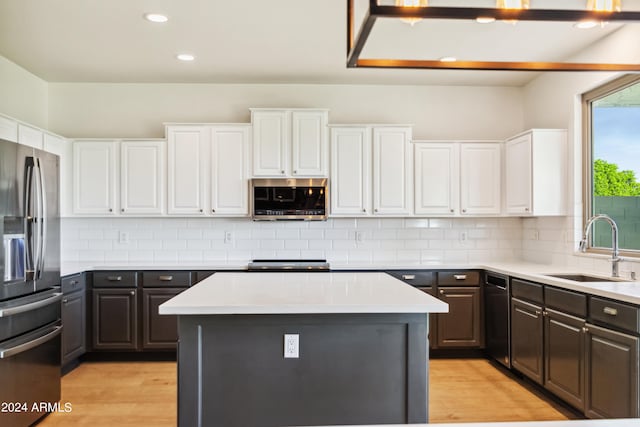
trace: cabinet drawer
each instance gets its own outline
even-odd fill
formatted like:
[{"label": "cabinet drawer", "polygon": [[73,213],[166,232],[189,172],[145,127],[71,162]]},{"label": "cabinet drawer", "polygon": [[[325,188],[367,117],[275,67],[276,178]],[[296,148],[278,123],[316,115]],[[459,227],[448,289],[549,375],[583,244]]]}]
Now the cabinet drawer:
[{"label": "cabinet drawer", "polygon": [[640,318],[639,307],[594,296],[590,296],[589,301],[589,318],[595,322],[607,324],[619,328],[637,333],[640,333]]},{"label": "cabinet drawer", "polygon": [[476,271],[463,271],[459,272],[438,272],[438,284],[441,286],[446,286],[450,285],[455,286],[476,286],[480,285],[480,273]]},{"label": "cabinet drawer", "polygon": [[584,318],[587,314],[587,300],[586,295],[572,291],[564,290],[547,286],[544,291],[545,299],[545,306],[563,312]]},{"label": "cabinet drawer", "polygon": [[535,302],[543,305],[544,300],[543,295],[543,285],[535,283],[525,281],[517,279],[512,279],[511,286],[512,296],[522,299]]},{"label": "cabinet drawer", "polygon": [[396,278],[414,286],[419,287],[431,286],[435,284],[435,273],[431,271],[426,271],[420,270],[416,271],[406,270],[404,271],[388,271],[387,273]]},{"label": "cabinet drawer", "polygon": [[137,287],[137,276],[136,272],[126,271],[102,271],[102,272],[93,272],[93,288],[116,287]]},{"label": "cabinet drawer", "polygon": [[63,294],[67,294],[78,291],[84,291],[86,283],[84,273],[72,275],[70,276],[66,276],[61,279],[62,289]]},{"label": "cabinet drawer", "polygon": [[142,281],[143,287],[189,287],[191,284],[191,271],[146,271],[142,273]]},{"label": "cabinet drawer", "polygon": [[199,282],[209,277],[215,273],[215,271],[206,270],[204,271],[196,271],[195,274],[195,280],[194,284]]}]

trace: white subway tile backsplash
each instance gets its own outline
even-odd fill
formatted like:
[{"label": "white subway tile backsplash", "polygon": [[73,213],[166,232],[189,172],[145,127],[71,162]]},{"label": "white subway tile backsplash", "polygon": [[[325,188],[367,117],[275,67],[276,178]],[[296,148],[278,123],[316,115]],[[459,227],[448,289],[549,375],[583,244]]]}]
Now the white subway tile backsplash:
[{"label": "white subway tile backsplash", "polygon": [[[548,231],[559,223],[553,220],[548,228],[543,220],[512,218],[331,218],[326,221],[298,222],[254,222],[245,218],[62,218],[62,248],[64,261],[89,261],[97,263],[123,261],[146,263],[207,262],[216,263],[242,263],[258,258],[325,258],[334,263],[412,265],[460,262],[463,258],[474,261],[513,260],[520,256],[540,259],[538,252],[551,251],[555,253],[567,250],[572,244],[550,240],[559,233]],[[542,235],[547,241],[521,241],[522,228],[546,229]],[[120,232],[128,232],[129,243],[120,243]],[[225,242],[225,232],[231,232],[231,241]]]}]

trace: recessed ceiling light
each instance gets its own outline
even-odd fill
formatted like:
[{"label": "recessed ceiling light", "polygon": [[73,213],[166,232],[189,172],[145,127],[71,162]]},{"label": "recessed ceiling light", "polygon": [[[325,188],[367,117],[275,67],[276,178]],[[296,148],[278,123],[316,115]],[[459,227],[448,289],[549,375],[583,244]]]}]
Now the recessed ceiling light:
[{"label": "recessed ceiling light", "polygon": [[483,24],[495,22],[495,18],[491,17],[482,17],[482,16],[476,18],[476,22]]},{"label": "recessed ceiling light", "polygon": [[144,15],[145,19],[151,22],[158,23],[164,23],[168,21],[168,17],[164,15],[155,13],[148,13]]},{"label": "recessed ceiling light", "polygon": [[176,55],[176,58],[181,61],[186,61],[184,62],[193,61],[195,58],[195,56],[191,54],[184,53]]},{"label": "recessed ceiling light", "polygon": [[581,21],[574,24],[574,27],[580,29],[590,29],[595,27],[599,25],[597,21],[589,20],[585,20],[587,21]]},{"label": "recessed ceiling light", "polygon": [[449,56],[447,56],[439,59],[440,62],[456,62],[457,60],[457,58]]}]

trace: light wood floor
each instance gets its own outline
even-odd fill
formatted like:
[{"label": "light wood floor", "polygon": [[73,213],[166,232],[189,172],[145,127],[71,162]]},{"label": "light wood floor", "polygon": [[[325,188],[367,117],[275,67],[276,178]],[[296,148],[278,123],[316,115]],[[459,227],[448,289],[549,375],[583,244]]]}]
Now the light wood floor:
[{"label": "light wood floor", "polygon": [[[129,427],[152,426],[157,427],[176,426],[176,362],[86,362],[62,378],[62,402],[71,402],[72,412],[50,414],[38,425],[45,427],[56,426]],[[574,418],[570,412],[549,402],[484,359],[434,359],[430,365],[430,390],[429,405],[431,422],[457,422],[555,420]]]}]

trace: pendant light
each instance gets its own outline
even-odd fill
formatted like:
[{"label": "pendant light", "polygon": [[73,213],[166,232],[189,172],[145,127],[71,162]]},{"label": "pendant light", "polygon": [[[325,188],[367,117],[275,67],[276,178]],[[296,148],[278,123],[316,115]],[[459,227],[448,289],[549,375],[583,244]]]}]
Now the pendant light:
[{"label": "pendant light", "polygon": [[587,9],[590,10],[600,12],[621,12],[622,10],[621,0],[587,0]]},{"label": "pendant light", "polygon": [[[428,7],[428,0],[395,0],[395,5],[401,7]],[[408,23],[413,26],[417,22],[422,20],[419,18],[401,18],[402,21]]]}]

